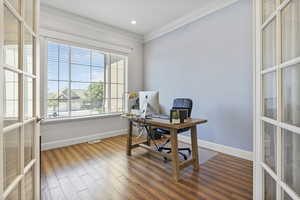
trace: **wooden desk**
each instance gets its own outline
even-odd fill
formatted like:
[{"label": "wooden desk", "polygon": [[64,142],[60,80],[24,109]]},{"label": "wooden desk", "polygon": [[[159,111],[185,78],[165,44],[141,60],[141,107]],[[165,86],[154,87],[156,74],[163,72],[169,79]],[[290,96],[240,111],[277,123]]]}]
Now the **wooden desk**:
[{"label": "wooden desk", "polygon": [[[179,176],[180,170],[191,165],[194,165],[194,170],[198,170],[199,168],[198,143],[197,145],[197,130],[196,126],[207,122],[207,120],[195,119],[192,118],[187,120],[185,123],[177,124],[173,124],[168,121],[170,120],[153,118],[154,119],[144,119],[132,116],[122,115],[129,120],[129,128],[127,146],[127,156],[131,156],[132,149],[139,147],[146,149],[151,153],[159,156],[168,158],[168,159],[172,160],[173,172],[173,176],[176,182],[179,180]],[[170,154],[165,153],[156,151],[151,148],[150,140],[148,136],[147,141],[134,144],[132,144],[132,130],[133,122],[143,124],[152,128],[161,128],[170,130],[170,134],[172,153]],[[181,162],[179,159],[178,148],[178,137],[177,130],[181,129],[184,128],[191,128],[192,155],[192,158],[186,161]]]}]

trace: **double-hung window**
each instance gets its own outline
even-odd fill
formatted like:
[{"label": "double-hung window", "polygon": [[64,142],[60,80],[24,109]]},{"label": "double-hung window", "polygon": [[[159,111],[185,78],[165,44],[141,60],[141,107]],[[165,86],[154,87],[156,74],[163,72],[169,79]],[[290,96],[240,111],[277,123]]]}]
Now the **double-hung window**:
[{"label": "double-hung window", "polygon": [[49,41],[47,44],[48,48],[47,57],[47,75],[48,79],[47,112],[47,118],[54,118],[77,117],[115,113],[119,113],[123,111],[124,107],[125,77],[127,62],[127,57],[122,55],[118,55],[93,49],[67,45]]}]

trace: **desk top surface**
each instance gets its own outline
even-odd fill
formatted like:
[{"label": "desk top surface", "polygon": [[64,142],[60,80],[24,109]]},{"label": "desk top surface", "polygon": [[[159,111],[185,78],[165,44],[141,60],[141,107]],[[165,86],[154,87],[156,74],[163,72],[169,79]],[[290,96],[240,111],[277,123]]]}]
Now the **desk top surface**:
[{"label": "desk top surface", "polygon": [[126,118],[133,121],[146,124],[163,128],[178,129],[189,128],[199,124],[207,123],[207,120],[201,119],[191,118],[187,119],[184,123],[171,123],[169,119],[162,119],[158,118],[144,119],[136,116],[123,114],[121,117]]}]

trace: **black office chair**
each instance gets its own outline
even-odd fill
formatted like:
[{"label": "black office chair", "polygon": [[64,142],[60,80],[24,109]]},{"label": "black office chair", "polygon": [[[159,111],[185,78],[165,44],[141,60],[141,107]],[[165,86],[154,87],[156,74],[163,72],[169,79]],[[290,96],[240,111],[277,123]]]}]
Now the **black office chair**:
[{"label": "black office chair", "polygon": [[[172,109],[187,109],[188,111],[188,117],[191,117],[192,107],[193,107],[193,103],[191,99],[183,98],[176,98],[174,100]],[[172,151],[172,149],[168,147],[164,147],[169,143],[170,143],[170,139],[168,139],[163,145],[158,148],[158,152],[159,150],[161,152],[165,150],[169,152],[166,153],[171,153]],[[178,151],[181,156],[183,156],[183,157],[186,161],[188,157],[183,153],[182,152],[182,151],[186,151],[190,154],[189,155],[191,154],[191,149],[189,148],[178,148]],[[157,132],[163,135],[170,135],[170,131],[165,129],[158,128],[154,130]],[[185,129],[180,129],[179,128],[178,133],[182,133],[187,131],[191,128],[183,128]]]}]

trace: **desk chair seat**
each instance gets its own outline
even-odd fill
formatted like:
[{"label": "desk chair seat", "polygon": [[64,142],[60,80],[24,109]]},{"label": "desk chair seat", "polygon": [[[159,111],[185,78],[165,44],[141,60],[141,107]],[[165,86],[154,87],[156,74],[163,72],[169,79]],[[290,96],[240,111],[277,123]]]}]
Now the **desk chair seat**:
[{"label": "desk chair seat", "polygon": [[[193,103],[191,99],[181,98],[174,99],[172,110],[173,109],[187,109],[188,111],[188,117],[191,117],[191,115]],[[162,151],[166,150],[168,154],[172,152],[172,149],[168,147],[164,147],[169,143],[170,143],[170,139],[168,139],[164,144],[159,147],[158,151],[162,152]],[[186,161],[188,157],[186,154],[182,153],[182,151],[187,152],[188,152],[190,156],[191,152],[191,149],[189,148],[178,148],[178,152]],[[155,129],[156,132],[161,134],[162,135],[170,135],[170,131],[166,129],[156,128],[158,129]],[[190,130],[190,128],[185,128],[183,129],[179,129],[177,133],[181,133],[186,132]]]}]

